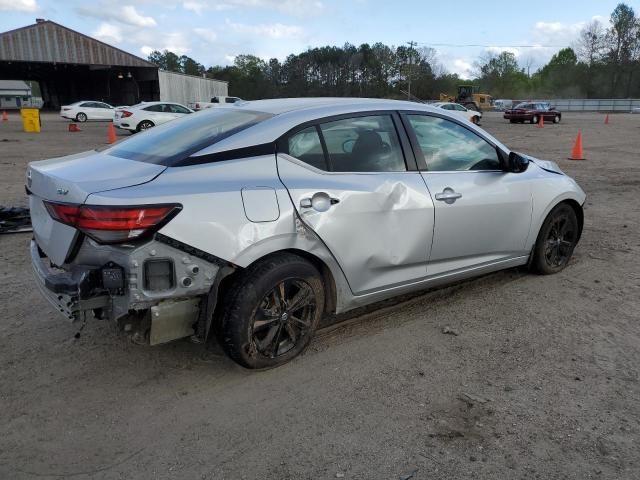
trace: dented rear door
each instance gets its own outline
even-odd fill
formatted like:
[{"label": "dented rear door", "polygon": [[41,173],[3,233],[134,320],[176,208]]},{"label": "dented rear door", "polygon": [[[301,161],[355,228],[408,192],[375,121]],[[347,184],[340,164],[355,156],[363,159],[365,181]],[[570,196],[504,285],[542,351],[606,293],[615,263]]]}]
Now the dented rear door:
[{"label": "dented rear door", "polygon": [[[349,125],[337,125],[331,130],[318,128],[316,134],[307,129],[291,136],[292,148],[285,144],[278,155],[278,172],[303,222],[317,234],[328,247],[340,265],[354,294],[361,294],[418,280],[426,276],[426,266],[431,247],[434,221],[434,205],[421,174],[415,171],[345,172],[330,171],[340,169],[340,162],[352,162]],[[355,141],[375,130],[382,138],[383,142],[395,149],[394,142],[384,131],[385,121],[378,124],[366,118],[357,124],[353,134]],[[331,165],[324,166],[322,149],[314,146],[314,139],[322,130]],[[344,154],[330,154],[336,149],[345,150]],[[355,162],[350,167],[358,167]]]}]

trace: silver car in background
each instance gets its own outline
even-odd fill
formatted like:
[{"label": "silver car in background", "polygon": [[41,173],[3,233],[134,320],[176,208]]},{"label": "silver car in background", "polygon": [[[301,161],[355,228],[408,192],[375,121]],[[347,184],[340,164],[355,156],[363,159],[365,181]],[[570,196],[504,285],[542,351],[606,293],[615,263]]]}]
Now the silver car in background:
[{"label": "silver car in background", "polygon": [[29,164],[27,182],[34,232],[30,250],[37,283],[45,297],[65,316],[75,321],[91,316],[113,320],[136,339],[153,345],[188,336],[201,342],[216,336],[232,359],[248,368],[267,368],[292,359],[306,347],[323,315],[347,310],[398,295],[525,264],[541,274],[555,273],[566,266],[582,233],[585,192],[555,164],[515,153],[477,126],[442,109],[403,101],[317,98],[254,101],[203,111],[155,128],[104,149]]}]

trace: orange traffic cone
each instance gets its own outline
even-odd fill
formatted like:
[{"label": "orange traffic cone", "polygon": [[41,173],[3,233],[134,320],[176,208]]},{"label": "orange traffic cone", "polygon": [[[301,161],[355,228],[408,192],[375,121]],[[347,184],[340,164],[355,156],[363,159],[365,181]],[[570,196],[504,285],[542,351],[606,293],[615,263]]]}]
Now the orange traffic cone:
[{"label": "orange traffic cone", "polygon": [[68,126],[68,131],[71,132],[79,132],[81,131],[77,125],[78,124],[72,123],[71,122]]},{"label": "orange traffic cone", "polygon": [[608,125],[609,123],[609,116],[610,115],[606,114],[604,122],[605,125]]},{"label": "orange traffic cone", "polygon": [[2,112],[2,121],[4,122],[9,120],[8,114],[5,109],[5,111]]},{"label": "orange traffic cone", "polygon": [[538,128],[544,128],[544,116],[542,115],[541,114],[540,119],[537,125]]},{"label": "orange traffic cone", "polygon": [[108,143],[111,144],[115,143],[117,139],[116,138],[116,134],[115,129],[113,125],[113,123],[109,123],[108,134]]},{"label": "orange traffic cone", "polygon": [[583,151],[581,130],[577,135],[575,143],[570,156],[568,160],[585,160]]}]

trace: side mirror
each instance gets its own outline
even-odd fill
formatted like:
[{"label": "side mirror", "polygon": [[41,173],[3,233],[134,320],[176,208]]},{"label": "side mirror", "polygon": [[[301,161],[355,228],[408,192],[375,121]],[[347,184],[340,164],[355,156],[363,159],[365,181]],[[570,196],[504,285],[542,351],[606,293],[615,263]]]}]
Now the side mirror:
[{"label": "side mirror", "polygon": [[509,155],[508,160],[507,171],[514,173],[519,173],[523,172],[527,170],[529,164],[529,160],[525,157],[517,152],[511,151]]}]

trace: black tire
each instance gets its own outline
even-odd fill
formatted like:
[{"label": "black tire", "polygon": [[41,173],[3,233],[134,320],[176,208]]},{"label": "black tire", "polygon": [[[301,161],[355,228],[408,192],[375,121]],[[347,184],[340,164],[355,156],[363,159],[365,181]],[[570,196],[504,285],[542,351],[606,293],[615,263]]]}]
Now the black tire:
[{"label": "black tire", "polygon": [[531,124],[537,124],[539,120],[538,116],[537,115],[533,115],[530,121]]},{"label": "black tire", "polygon": [[553,121],[553,123],[560,123],[561,119],[561,116],[559,115],[555,115]]},{"label": "black tire", "polygon": [[76,116],[76,121],[82,123],[86,122],[88,118],[86,114],[82,112],[79,112]]},{"label": "black tire", "polygon": [[479,125],[480,121],[480,117],[476,115],[474,116],[473,116],[471,120],[473,124],[478,125]]},{"label": "black tire", "polygon": [[155,125],[152,121],[148,120],[142,120],[138,125],[136,131],[138,132],[146,130],[155,126]]},{"label": "black tire", "polygon": [[510,122],[510,123],[514,124],[518,122],[517,121],[513,119],[509,120]]},{"label": "black tire", "polygon": [[[235,361],[244,367],[252,369],[262,369],[271,368],[284,364],[299,355],[308,345],[323,314],[325,297],[322,276],[314,266],[298,255],[286,253],[271,256],[260,261],[243,271],[228,290],[225,298],[221,326],[221,342],[227,354]],[[293,305],[294,301],[303,306],[298,308]]]},{"label": "black tire", "polygon": [[537,273],[546,275],[560,272],[566,267],[573,253],[579,237],[579,223],[574,209],[566,203],[560,203],[550,212],[544,222],[539,232],[533,253],[532,269]]}]

